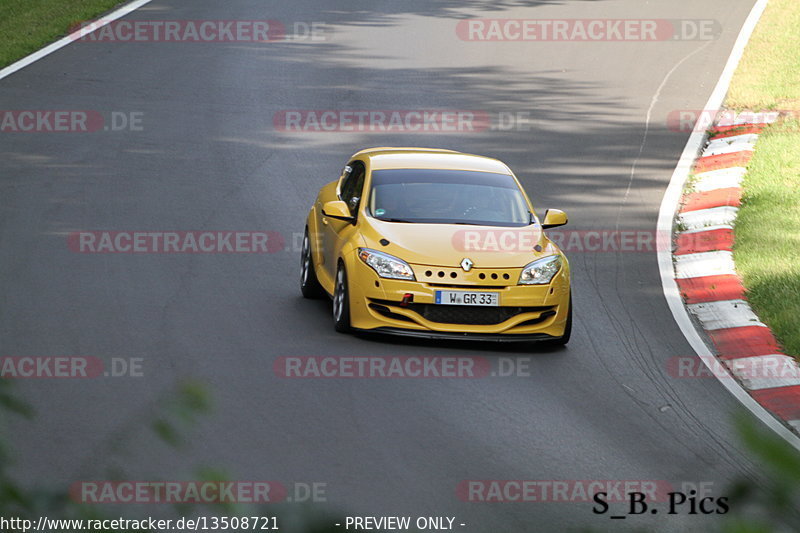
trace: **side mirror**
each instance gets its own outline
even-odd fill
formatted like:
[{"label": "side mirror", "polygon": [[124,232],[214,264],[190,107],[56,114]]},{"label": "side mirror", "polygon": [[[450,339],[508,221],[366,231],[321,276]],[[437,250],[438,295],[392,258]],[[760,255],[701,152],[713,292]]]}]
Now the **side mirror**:
[{"label": "side mirror", "polygon": [[322,208],[322,215],[327,217],[352,223],[356,220],[350,213],[347,204],[343,201],[337,200],[335,201],[330,201],[325,203]]},{"label": "side mirror", "polygon": [[562,226],[568,223],[568,219],[566,213],[560,210],[556,209],[548,209],[545,213],[544,219],[542,223],[542,229],[547,229]]}]

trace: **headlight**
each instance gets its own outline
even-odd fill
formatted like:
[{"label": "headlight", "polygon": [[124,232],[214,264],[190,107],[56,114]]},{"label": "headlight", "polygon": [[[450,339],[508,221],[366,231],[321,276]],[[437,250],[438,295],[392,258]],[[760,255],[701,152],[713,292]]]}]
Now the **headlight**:
[{"label": "headlight", "polygon": [[554,255],[534,261],[525,266],[520,276],[518,284],[525,284],[540,285],[549,284],[555,275],[560,269],[562,265],[562,260],[560,255]]},{"label": "headlight", "polygon": [[358,257],[374,270],[380,277],[385,278],[407,280],[415,281],[415,277],[411,268],[408,264],[400,259],[385,253],[366,248],[358,248]]}]

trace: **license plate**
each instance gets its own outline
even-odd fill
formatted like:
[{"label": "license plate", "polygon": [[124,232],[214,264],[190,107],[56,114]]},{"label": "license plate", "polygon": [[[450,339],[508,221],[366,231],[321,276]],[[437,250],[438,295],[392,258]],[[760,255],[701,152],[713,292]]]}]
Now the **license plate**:
[{"label": "license plate", "polygon": [[452,291],[437,291],[435,293],[435,303],[445,305],[487,306],[499,306],[499,293],[495,292]]}]

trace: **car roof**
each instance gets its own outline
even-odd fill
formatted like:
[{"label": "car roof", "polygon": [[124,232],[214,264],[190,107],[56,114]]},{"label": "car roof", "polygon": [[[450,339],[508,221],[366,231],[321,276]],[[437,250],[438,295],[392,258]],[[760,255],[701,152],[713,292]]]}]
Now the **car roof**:
[{"label": "car roof", "polygon": [[376,147],[358,151],[353,157],[365,157],[369,158],[372,170],[389,169],[444,169],[477,171],[497,173],[511,175],[512,173],[508,167],[500,161],[492,158],[450,150],[412,147]]}]

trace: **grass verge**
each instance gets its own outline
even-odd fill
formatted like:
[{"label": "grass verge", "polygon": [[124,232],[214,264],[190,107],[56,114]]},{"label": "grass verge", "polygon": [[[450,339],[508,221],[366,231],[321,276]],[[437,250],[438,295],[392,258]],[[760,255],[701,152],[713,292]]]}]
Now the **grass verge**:
[{"label": "grass verge", "polygon": [[102,14],[123,3],[119,0],[1,0],[0,5],[0,67],[1,69],[67,34],[70,27],[77,23],[93,19]]},{"label": "grass verge", "polygon": [[[748,299],[762,321],[770,326],[788,353],[796,357],[800,356],[800,139],[797,130],[800,126],[800,121],[792,119],[765,131],[758,139],[757,148],[745,178],[743,202],[735,224],[734,257],[737,269],[747,290]],[[796,131],[788,132],[782,130],[792,126]]]},{"label": "grass verge", "polygon": [[743,202],[736,221],[734,255],[737,270],[743,280],[750,303],[761,320],[771,327],[788,354],[800,359],[800,119],[800,31],[800,3],[795,0],[771,0],[749,43],[732,83],[726,103],[727,108],[738,109],[791,111],[788,116],[764,131],[760,136],[744,182]]}]

